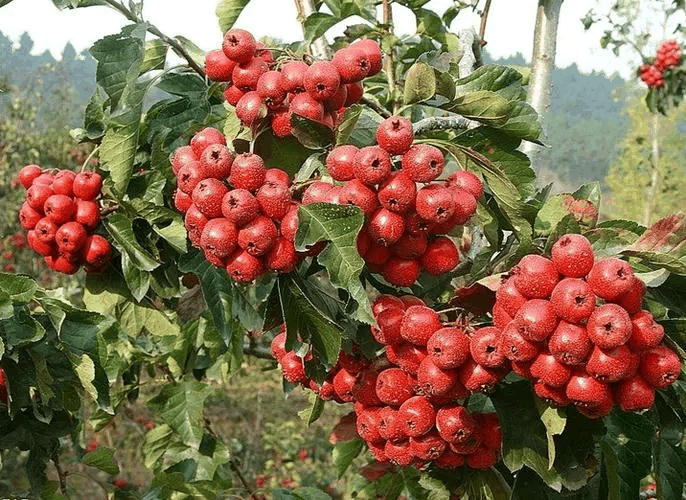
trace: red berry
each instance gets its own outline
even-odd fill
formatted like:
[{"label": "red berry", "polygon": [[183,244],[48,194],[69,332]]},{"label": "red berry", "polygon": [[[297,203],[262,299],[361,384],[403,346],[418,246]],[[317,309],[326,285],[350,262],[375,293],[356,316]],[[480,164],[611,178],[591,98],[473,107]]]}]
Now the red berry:
[{"label": "red berry", "polygon": [[225,33],[222,45],[222,49],[226,56],[231,59],[238,62],[245,62],[249,61],[253,58],[256,48],[256,42],[252,34],[245,30],[236,28],[234,28]]},{"label": "red berry", "polygon": [[418,144],[411,147],[402,157],[402,169],[414,182],[429,182],[439,177],[443,170],[444,164],[444,157],[440,150],[433,146],[422,144]]},{"label": "red berry", "polygon": [[476,421],[466,408],[461,405],[449,405],[438,409],[436,413],[436,427],[440,436],[446,441],[450,443],[463,443],[468,441],[478,432],[478,425]]},{"label": "red berry", "polygon": [[623,345],[612,349],[601,350],[597,345],[592,352],[586,364],[586,372],[594,377],[599,381],[609,383],[616,382],[626,377],[631,363],[631,352],[628,347]]},{"label": "red berry", "polygon": [[256,198],[263,214],[276,220],[282,219],[291,207],[291,197],[289,188],[280,183],[266,182],[260,188],[257,193]]},{"label": "red berry", "polygon": [[449,175],[446,181],[447,187],[456,188],[460,188],[470,193],[475,199],[479,199],[483,193],[483,183],[476,175],[471,172],[463,170],[460,170]]},{"label": "red berry", "polygon": [[265,263],[267,268],[282,273],[288,273],[294,270],[298,262],[298,256],[292,242],[280,236],[276,241],[272,248],[267,255]]},{"label": "red berry", "polygon": [[367,227],[369,234],[374,241],[379,244],[385,246],[389,246],[397,242],[403,234],[405,227],[405,223],[404,218],[400,215],[383,208],[379,208],[370,218]]},{"label": "red berry", "polygon": [[565,393],[566,387],[555,388],[547,385],[542,382],[536,382],[534,385],[534,391],[537,396],[552,405],[563,407],[569,405],[570,402]]},{"label": "red berry", "polygon": [[539,345],[530,341],[523,337],[519,331],[515,322],[511,322],[502,332],[498,346],[502,353],[510,360],[519,362],[533,360],[539,354],[540,350]]},{"label": "red berry", "polygon": [[510,277],[506,281],[502,283],[496,291],[496,301],[505,311],[510,317],[514,317],[520,308],[528,299],[522,295],[517,288],[514,281],[514,277]]},{"label": "red berry", "polygon": [[411,465],[414,459],[409,440],[395,441],[390,441],[390,440],[385,443],[384,451],[389,460],[398,467],[407,467]]},{"label": "red berry", "polygon": [[553,246],[551,250],[552,261],[559,273],[567,277],[576,278],[581,278],[586,276],[592,270],[594,263],[594,254],[590,242],[584,236],[576,234],[566,234],[561,237]]},{"label": "red berry", "polygon": [[485,367],[480,365],[470,358],[458,369],[459,375],[459,379],[463,386],[471,392],[483,392],[492,390],[500,381],[503,377],[503,373],[497,370]]},{"label": "red berry", "polygon": [[392,172],[388,178],[379,186],[378,197],[379,201],[384,208],[397,213],[405,213],[414,205],[416,194],[416,188],[415,184],[405,172]]},{"label": "red berry", "polygon": [[569,365],[583,365],[593,349],[593,344],[587,334],[586,328],[563,321],[561,321],[555,331],[548,340],[548,346],[551,352],[559,362]]},{"label": "red berry", "polygon": [[678,355],[667,346],[661,345],[644,352],[641,359],[640,366],[640,375],[651,385],[657,389],[664,389],[675,382],[679,376],[682,364]]},{"label": "red berry", "polygon": [[253,281],[264,272],[261,260],[242,249],[236,249],[229,259],[226,266],[227,272],[236,282],[249,282]]},{"label": "red berry", "polygon": [[258,200],[246,189],[234,189],[227,192],[222,199],[221,211],[223,216],[234,223],[237,227],[241,227],[255,219],[259,213],[260,208]]},{"label": "red berry", "polygon": [[203,152],[200,158],[201,174],[203,178],[213,178],[221,180],[225,180],[229,177],[234,157],[230,150],[225,145],[219,144],[214,144],[207,147]]},{"label": "red berry", "polygon": [[225,99],[230,105],[235,107],[245,93],[245,92],[235,85],[231,83],[224,89],[223,94]]},{"label": "red berry", "polygon": [[233,70],[236,64],[236,61],[229,59],[226,55],[223,50],[217,49],[207,53],[205,57],[205,73],[210,80],[221,82],[227,82],[231,80]]},{"label": "red berry", "polygon": [[379,432],[380,414],[381,409],[377,407],[373,407],[362,411],[361,413],[357,415],[356,426],[358,434],[368,443],[378,443],[384,441]]},{"label": "red berry", "polygon": [[304,81],[304,76],[309,67],[307,64],[302,61],[292,61],[284,64],[281,68],[281,72],[284,82],[284,88],[287,93],[301,93],[305,92]]},{"label": "red berry", "polygon": [[455,187],[451,187],[450,190],[453,196],[455,207],[455,211],[451,222],[454,225],[463,225],[467,223],[472,216],[476,213],[477,207],[477,199],[467,190]]},{"label": "red berry", "polygon": [[200,162],[194,160],[181,167],[178,172],[177,179],[177,185],[180,190],[186,194],[191,195],[194,189],[201,180],[203,180],[202,168]]},{"label": "red berry", "polygon": [[44,208],[44,212],[47,218],[59,225],[67,223],[73,219],[75,212],[75,205],[72,198],[64,195],[52,195],[45,201]]},{"label": "red berry", "polygon": [[171,161],[172,168],[174,175],[178,175],[179,170],[185,165],[190,162],[196,161],[197,159],[192,148],[189,144],[188,146],[182,146],[176,149],[172,156]]},{"label": "red berry", "polygon": [[578,324],[586,321],[594,310],[596,305],[596,299],[595,295],[586,281],[576,278],[565,278],[557,284],[552,293],[550,301],[557,316],[569,322]]},{"label": "red berry", "polygon": [[76,222],[67,222],[58,229],[55,234],[55,240],[59,252],[73,254],[79,251],[85,244],[88,236],[85,228],[80,224]]},{"label": "red berry", "polygon": [[376,140],[378,144],[391,155],[404,155],[410,148],[414,141],[414,137],[412,123],[406,118],[399,116],[391,116],[382,122],[377,129],[376,134]]},{"label": "red berry", "polygon": [[572,402],[577,405],[587,407],[597,407],[606,399],[611,397],[611,393],[608,385],[595,379],[591,375],[581,372],[577,372],[571,376],[565,390],[566,396]]},{"label": "red berry", "polygon": [[475,362],[483,366],[491,368],[497,368],[502,366],[505,362],[506,358],[499,348],[500,331],[494,327],[484,327],[476,330],[471,336],[469,348],[472,358]]},{"label": "red berry", "polygon": [[532,342],[541,342],[548,338],[554,331],[559,323],[553,307],[549,301],[541,299],[533,299],[526,302],[518,311],[514,319],[514,323],[519,333],[526,339]]},{"label": "red berry", "polygon": [[387,152],[378,146],[369,146],[361,149],[355,154],[353,161],[355,176],[364,183],[370,185],[374,185],[382,183],[390,174],[392,165],[390,156]]},{"label": "red berry", "polygon": [[285,89],[286,83],[281,72],[279,71],[268,71],[261,75],[257,83],[256,90],[260,97],[262,98],[269,109],[273,109],[282,103],[286,97],[287,93],[286,88]]},{"label": "red berry", "polygon": [[410,437],[417,437],[425,434],[431,430],[434,426],[436,413],[432,404],[424,396],[413,396],[404,402],[398,410],[397,418],[399,419],[406,435]]},{"label": "red berry", "polygon": [[453,369],[462,365],[470,355],[470,340],[460,328],[454,327],[443,327],[434,332],[427,342],[427,354],[432,357],[434,364],[441,369]]},{"label": "red berry", "polygon": [[559,280],[558,272],[551,260],[541,256],[531,254],[523,257],[515,267],[511,271],[514,276],[514,282],[520,292],[525,296],[529,298],[533,298],[544,299],[549,297]]},{"label": "red berry", "polygon": [[372,216],[379,205],[376,192],[356,178],[348,181],[343,184],[339,199],[340,204],[346,204],[358,206],[366,216]]},{"label": "red berry", "polygon": [[610,257],[596,261],[587,278],[588,283],[598,297],[608,301],[612,301],[616,300],[631,289],[633,284],[634,274],[630,265],[626,262],[618,258]]},{"label": "red berry", "polygon": [[622,410],[627,411],[639,411],[649,409],[653,405],[655,397],[655,389],[640,376],[636,375],[624,380],[615,385],[613,391],[615,400]]},{"label": "red berry", "polygon": [[229,180],[230,184],[236,189],[244,189],[252,192],[257,190],[264,182],[266,170],[262,158],[256,154],[248,153],[244,153],[236,157],[233,163]]},{"label": "red berry", "polygon": [[413,456],[420,460],[435,460],[444,453],[448,446],[446,442],[440,437],[436,431],[432,431],[418,437],[410,437],[410,449]]},{"label": "red berry", "polygon": [[307,378],[302,358],[301,358],[293,351],[288,351],[280,360],[284,377],[287,381],[295,384],[305,382]]},{"label": "red berry", "polygon": [[414,395],[414,389],[415,381],[409,374],[398,368],[388,368],[379,373],[377,379],[376,392],[378,397],[382,402],[391,406],[398,407],[407,400]]},{"label": "red berry", "polygon": [[30,187],[36,178],[40,175],[42,171],[40,167],[36,165],[30,164],[32,165],[27,165],[20,170],[17,177],[22,186],[26,189]]},{"label": "red berry", "polygon": [[402,370],[412,375],[416,375],[420,365],[427,356],[426,350],[420,347],[407,343],[404,342],[396,344],[391,344],[386,346],[386,355],[389,361],[397,366]]},{"label": "red berry", "polygon": [[362,49],[361,50],[365,53],[370,64],[369,72],[367,76],[372,76],[380,72],[382,68],[382,54],[379,45],[376,41],[369,39],[363,39],[355,42],[350,47]]},{"label": "red berry", "polygon": [[459,252],[453,241],[446,237],[442,236],[434,239],[427,245],[427,249],[420,259],[422,267],[425,271],[434,276],[438,276],[451,271],[460,263]]},{"label": "red berry", "polygon": [[616,299],[615,302],[626,310],[630,315],[638,312],[641,310],[643,298],[646,291],[646,285],[638,277],[634,277],[631,288],[625,293]]},{"label": "red berry", "polygon": [[324,107],[321,101],[315,99],[307,92],[295,95],[290,101],[290,111],[294,114],[299,116],[322,124],[324,120]]},{"label": "red berry", "polygon": [[192,203],[192,197],[180,190],[176,190],[174,194],[174,206],[180,213],[185,214]]},{"label": "red berry", "polygon": [[547,386],[557,388],[565,386],[571,376],[572,371],[568,366],[561,363],[549,352],[542,352],[531,362],[530,371],[531,375]]},{"label": "red berry", "polygon": [[336,67],[332,62],[326,61],[317,61],[308,68],[304,75],[303,82],[305,89],[310,96],[318,101],[322,101],[333,97],[341,83],[341,77]]},{"label": "red berry", "polygon": [[604,304],[595,309],[588,320],[587,327],[588,337],[594,344],[602,349],[612,349],[626,343],[630,337],[632,332],[632,326],[631,319],[625,310],[615,304]]},{"label": "red berry", "polygon": [[423,305],[416,305],[406,308],[400,328],[400,335],[407,341],[415,345],[426,346],[432,335],[437,331],[442,328],[442,324],[438,315],[433,309]]},{"label": "red berry", "polygon": [[213,144],[219,144],[226,145],[226,137],[218,130],[211,127],[207,127],[197,132],[191,140],[190,144],[196,158],[200,158],[204,150],[209,146]]},{"label": "red berry", "polygon": [[89,230],[94,230],[97,226],[101,219],[99,203],[97,201],[76,199],[76,206],[75,221],[84,226]]},{"label": "red berry", "polygon": [[111,259],[112,250],[108,241],[100,235],[94,234],[87,239],[83,249],[83,253],[85,261],[97,269],[102,269]]},{"label": "red berry", "polygon": [[236,247],[237,231],[236,226],[229,220],[225,218],[215,218],[208,221],[201,234],[200,245],[205,252],[213,255],[220,259],[228,258],[232,254]]},{"label": "red berry", "polygon": [[54,193],[57,194],[63,194],[69,196],[73,196],[73,183],[76,176],[74,172],[66,170],[62,170],[57,173],[54,178],[53,182],[51,186]]},{"label": "red berry", "polygon": [[51,186],[40,184],[34,184],[29,187],[26,193],[26,201],[30,207],[37,211],[43,211],[44,205],[47,199],[54,194],[55,194]]},{"label": "red berry", "polygon": [[[632,327],[632,333],[627,344],[632,351],[641,351],[653,348],[658,346],[664,337],[664,327],[656,322],[649,311],[644,310],[635,314],[631,317]],[[37,224],[36,229],[39,229]]]},{"label": "red berry", "polygon": [[395,244],[390,247],[391,252],[396,256],[405,259],[417,259],[425,254],[428,244],[427,239],[423,236],[416,236],[405,234]]},{"label": "red berry", "polygon": [[454,384],[458,382],[459,375],[457,371],[452,369],[444,370],[435,365],[432,357],[428,356],[421,362],[417,372],[417,393],[429,396],[442,396],[450,392]]},{"label": "red berry", "polygon": [[204,179],[197,184],[192,193],[193,202],[200,212],[208,218],[216,218],[222,216],[222,202],[224,197],[229,191],[225,184],[217,179],[211,178]]},{"label": "red berry", "polygon": [[266,254],[272,247],[277,239],[278,233],[276,227],[270,218],[263,216],[258,216],[238,231],[238,246],[253,256],[260,256]]},{"label": "red berry", "polygon": [[364,89],[361,83],[356,82],[354,83],[350,83],[345,85],[346,89],[346,100],[343,107],[349,107],[359,102],[362,98],[364,93]]},{"label": "red berry", "polygon": [[267,115],[268,111],[264,102],[256,91],[247,91],[240,99],[236,105],[236,115],[246,127],[250,127],[254,126]]},{"label": "red berry", "polygon": [[419,190],[416,195],[415,208],[420,217],[433,223],[440,224],[449,221],[452,217],[455,211],[455,206],[454,199],[449,189],[439,185],[429,185]]},{"label": "red berry", "polygon": [[390,257],[383,265],[382,273],[385,279],[392,285],[400,287],[408,287],[415,283],[419,277],[420,273],[420,265],[418,261],[413,259],[404,259],[397,257]]},{"label": "red berry", "polygon": [[27,242],[30,248],[40,255],[44,256],[51,255],[54,251],[54,247],[52,243],[48,243],[41,241],[34,230],[29,230],[27,234]]},{"label": "red berry", "polygon": [[191,204],[185,215],[185,227],[188,233],[188,236],[194,246],[199,247],[200,245],[200,239],[204,228],[208,221],[208,220],[198,209],[194,204]]},{"label": "red berry", "polygon": [[335,148],[328,154],[326,161],[326,167],[329,174],[334,180],[343,181],[347,181],[353,179],[355,176],[353,159],[358,150],[358,148],[352,145],[343,145]]}]

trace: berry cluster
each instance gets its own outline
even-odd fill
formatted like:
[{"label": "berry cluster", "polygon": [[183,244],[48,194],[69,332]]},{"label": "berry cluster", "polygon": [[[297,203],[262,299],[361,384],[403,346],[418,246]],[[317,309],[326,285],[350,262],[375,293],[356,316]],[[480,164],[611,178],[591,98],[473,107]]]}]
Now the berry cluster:
[{"label": "berry cluster", "polygon": [[534,389],[539,397],[560,406],[573,404],[588,418],[599,418],[608,414],[616,403],[625,411],[637,411],[652,407],[656,389],[664,389],[675,381],[681,371],[681,362],[677,354],[662,344],[664,328],[656,322],[649,311],[640,309],[646,286],[634,274],[628,262],[615,258],[595,259],[591,245],[585,237],[577,234],[568,234],[561,237],[552,248],[551,259],[536,254],[523,257],[497,291],[493,314],[497,340],[495,353],[510,360],[514,372],[535,382]]},{"label": "berry cluster", "polygon": [[194,135],[189,146],[178,147],[172,158],[172,169],[177,178],[177,189],[173,197],[176,210],[185,215],[185,224],[191,244],[203,250],[206,259],[215,266],[223,268],[237,282],[250,282],[268,271],[291,272],[299,261],[293,242],[298,228],[297,205],[291,198],[289,175],[281,169],[266,169],[262,159],[257,154],[247,153],[235,156],[227,147],[224,135],[215,128],[205,128]]},{"label": "berry cluster", "polygon": [[460,328],[442,326],[437,313],[415,296],[395,297],[384,294],[375,301],[372,309],[380,327],[372,330],[374,337],[385,346],[385,353],[372,363],[343,353],[321,387],[306,377],[302,358],[285,350],[285,329],[274,338],[272,353],[282,366],[284,378],[308,386],[323,399],[333,399],[339,402],[354,403],[357,432],[366,442],[370,451],[378,462],[390,462],[403,468],[412,465],[423,467],[428,461],[439,468],[452,469],[465,465],[474,469],[487,468],[496,464],[501,443],[501,435],[498,417],[494,414],[471,413],[459,403],[469,395],[466,385],[478,390],[483,388],[481,383],[474,383],[480,375],[479,370],[468,364],[469,339]]},{"label": "berry cluster", "polygon": [[639,78],[650,88],[660,88],[664,87],[664,72],[669,69],[677,66],[681,61],[681,52],[679,43],[675,40],[669,40],[662,43],[658,49],[655,60],[652,64],[644,64],[639,67]]},{"label": "berry cluster", "polygon": [[[479,178],[467,171],[459,171],[448,176],[446,181],[434,182],[443,173],[444,157],[440,150],[431,145],[415,144],[411,121],[399,116],[392,116],[381,123],[376,132],[377,145],[360,148],[350,145],[337,146],[327,157],[326,166],[329,176],[343,185],[335,185],[321,181],[312,183],[303,194],[302,204],[318,202],[355,205],[361,208],[366,218],[365,225],[359,234],[357,244],[359,253],[372,271],[382,274],[387,281],[396,286],[410,286],[416,282],[422,270],[435,276],[451,271],[459,262],[459,252],[452,240],[444,236],[457,226],[465,224],[477,210],[477,200],[483,192],[483,185]],[[398,157],[399,168],[394,168],[394,157]]]},{"label": "berry cluster", "polygon": [[66,274],[75,274],[83,264],[88,271],[100,271],[108,264],[112,252],[109,242],[101,236],[93,233],[100,221],[101,215],[99,202],[95,199],[101,194],[102,180],[101,175],[87,170],[76,175],[73,171],[63,170],[54,173],[43,171],[38,165],[28,165],[19,172],[18,180],[26,190],[26,200],[23,204],[19,213],[19,219],[22,227],[28,230],[27,241],[30,248],[44,257],[46,263],[53,270]]},{"label": "berry cluster", "polygon": [[310,65],[301,60],[280,61],[277,68],[270,50],[256,40],[248,31],[234,28],[225,34],[221,50],[212,50],[205,56],[205,74],[213,81],[228,82],[224,95],[228,103],[236,107],[236,114],[244,125],[252,127],[265,118],[269,118],[274,134],[279,137],[285,137],[291,134],[291,113],[320,123],[332,129],[337,125],[342,111],[360,100],[363,94],[362,79],[376,74],[382,69],[382,55],[378,43],[372,40],[361,40],[345,48],[338,50],[331,61],[317,61]]}]

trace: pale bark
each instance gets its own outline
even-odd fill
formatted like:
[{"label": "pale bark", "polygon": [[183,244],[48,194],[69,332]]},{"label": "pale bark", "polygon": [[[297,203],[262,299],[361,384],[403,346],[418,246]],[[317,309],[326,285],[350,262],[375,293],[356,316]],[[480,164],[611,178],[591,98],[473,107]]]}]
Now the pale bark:
[{"label": "pale bark", "polygon": [[[320,59],[330,59],[331,57],[330,48],[325,38],[322,36],[313,41],[311,45],[311,52],[314,57]],[[313,0],[295,0],[296,7],[304,32],[305,25],[305,21],[312,13],[316,12],[315,5]]]},{"label": "pale bark", "polygon": [[649,225],[652,213],[653,202],[657,194],[659,175],[659,157],[660,153],[659,146],[659,116],[656,112],[653,116],[652,139],[652,165],[651,182],[648,188],[647,197],[644,207],[643,223],[644,227]]}]

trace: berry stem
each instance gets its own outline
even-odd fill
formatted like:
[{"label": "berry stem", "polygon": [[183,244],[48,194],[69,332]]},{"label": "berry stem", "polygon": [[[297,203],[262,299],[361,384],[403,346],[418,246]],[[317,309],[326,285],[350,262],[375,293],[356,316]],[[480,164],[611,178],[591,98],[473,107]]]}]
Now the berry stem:
[{"label": "berry stem", "polygon": [[192,57],[178,41],[169,37],[163,33],[155,26],[148,22],[145,22],[122,4],[114,0],[104,0],[107,5],[123,14],[129,20],[136,23],[145,23],[147,31],[156,36],[171,47],[179,56],[185,59],[190,67],[204,79],[205,75],[204,69],[194,61]]},{"label": "berry stem", "polygon": [[96,146],[86,159],[82,165],[80,172],[83,172],[90,161],[99,150],[100,146]]},{"label": "berry stem", "polygon": [[485,6],[481,13],[481,17],[479,33],[479,38],[481,41],[481,46],[485,46],[487,42],[484,40],[487,21],[492,0],[486,0]]},{"label": "berry stem", "polygon": [[[392,47],[386,55],[384,62],[384,68],[387,78],[389,89],[390,102],[392,103],[393,115],[397,114],[401,103],[397,102],[395,94],[396,90],[396,85],[394,71],[394,66],[393,49]],[[383,10],[383,20],[385,36],[390,37],[393,35],[393,25],[392,6],[390,0],[382,0]]]}]

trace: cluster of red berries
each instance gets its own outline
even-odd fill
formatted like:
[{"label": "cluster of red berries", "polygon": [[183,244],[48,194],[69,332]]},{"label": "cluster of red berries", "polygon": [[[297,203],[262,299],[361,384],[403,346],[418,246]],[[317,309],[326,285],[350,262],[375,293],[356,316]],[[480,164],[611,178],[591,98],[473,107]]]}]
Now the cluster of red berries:
[{"label": "cluster of red berries", "polygon": [[28,230],[27,241],[30,248],[43,257],[50,269],[66,274],[75,274],[83,264],[88,271],[100,271],[109,263],[112,251],[109,243],[104,237],[93,233],[100,221],[101,215],[99,202],[96,198],[101,194],[102,180],[101,175],[87,170],[76,175],[73,171],[63,170],[54,173],[43,171],[38,165],[28,165],[19,172],[18,180],[26,190],[26,199],[19,212],[19,219],[22,227]]},{"label": "cluster of red berries", "polygon": [[[457,226],[465,224],[477,210],[477,200],[483,192],[483,185],[478,177],[468,171],[459,171],[448,176],[446,181],[433,182],[443,173],[444,159],[442,152],[434,146],[414,143],[412,123],[404,117],[392,116],[381,123],[376,132],[377,145],[360,148],[350,145],[337,146],[327,157],[326,167],[330,176],[342,186],[320,181],[310,185],[303,194],[302,204],[321,202],[357,205],[366,217],[365,225],[358,235],[357,250],[372,271],[383,275],[388,282],[396,286],[409,286],[415,283],[423,270],[435,276],[451,271],[459,262],[459,251],[451,239],[444,236]],[[399,168],[394,169],[394,156],[399,157]]]},{"label": "cluster of red berries", "polygon": [[[472,469],[488,468],[496,463],[501,444],[500,424],[496,414],[471,413],[460,404],[469,394],[466,385],[470,386],[480,376],[474,367],[456,369],[466,364],[469,353],[469,339],[460,328],[442,326],[437,313],[426,306],[424,302],[413,296],[396,297],[382,294],[375,302],[372,309],[380,326],[373,329],[373,336],[386,347],[385,354],[371,362],[342,353],[336,366],[321,386],[306,377],[303,360],[296,353],[285,350],[285,329],[275,338],[272,344],[272,353],[282,366],[284,377],[291,382],[300,383],[311,389],[323,399],[354,404],[357,432],[378,462],[390,462],[402,468],[412,465],[423,467],[428,461],[439,468],[454,469],[465,464]],[[482,389],[477,383],[474,390]]]},{"label": "cluster of red berries", "polygon": [[310,65],[301,60],[286,60],[277,67],[270,51],[247,31],[234,28],[225,34],[221,50],[212,50],[205,56],[205,74],[213,81],[228,82],[224,95],[228,103],[236,107],[236,114],[244,125],[252,127],[261,120],[268,117],[275,135],[281,138],[291,134],[291,113],[320,123],[332,129],[338,124],[342,111],[362,99],[363,91],[361,81],[366,77],[376,75],[382,69],[382,55],[378,43],[372,40],[362,40],[337,51],[331,61],[317,61]]},{"label": "cluster of red berries", "polygon": [[176,210],[185,215],[185,224],[191,244],[203,250],[206,259],[215,266],[224,268],[235,282],[250,282],[270,270],[285,273],[293,271],[301,256],[296,251],[293,243],[298,226],[297,205],[291,198],[290,179],[286,172],[277,168],[266,169],[260,156],[250,153],[235,155],[227,148],[225,136],[215,128],[205,128],[194,135],[189,146],[178,147],[172,158],[172,169],[177,178],[177,189],[173,197]]},{"label": "cluster of red berries", "polygon": [[618,258],[604,258],[596,260],[589,241],[579,234],[566,234],[552,246],[551,259],[538,255],[528,255],[522,258],[496,292],[496,302],[493,308],[494,333],[490,348],[493,358],[504,364],[508,359],[514,372],[534,381],[534,390],[539,397],[559,406],[576,405],[580,412],[591,419],[606,416],[616,404],[624,411],[638,411],[652,407],[656,389],[664,389],[676,380],[681,370],[681,360],[675,352],[661,343],[665,329],[656,322],[649,311],[640,309],[646,286],[634,274],[630,264]]},{"label": "cluster of red berries", "polygon": [[652,64],[644,64],[640,66],[639,71],[640,79],[650,88],[662,88],[664,85],[664,72],[668,69],[675,67],[681,62],[681,52],[679,43],[675,40],[669,40],[662,43],[657,52],[655,60]]}]

